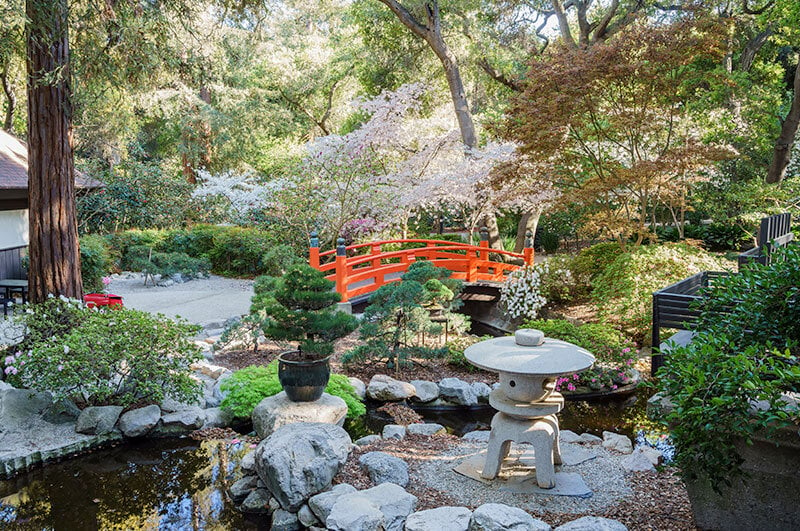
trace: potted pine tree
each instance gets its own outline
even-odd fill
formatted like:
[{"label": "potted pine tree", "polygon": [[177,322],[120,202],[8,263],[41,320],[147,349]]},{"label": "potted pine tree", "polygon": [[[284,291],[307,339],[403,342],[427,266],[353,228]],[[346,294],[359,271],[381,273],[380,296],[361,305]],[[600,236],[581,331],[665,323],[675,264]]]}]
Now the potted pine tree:
[{"label": "potted pine tree", "polygon": [[307,265],[300,265],[291,268],[281,277],[275,280],[271,295],[261,296],[257,309],[263,316],[262,327],[265,337],[280,341],[286,340],[299,342],[297,349],[284,352],[279,355],[279,380],[289,399],[296,402],[314,401],[320,398],[328,382],[330,374],[329,358],[333,353],[333,341],[354,331],[358,323],[354,317],[335,308],[335,304],[341,300],[340,295],[333,290],[334,283],[324,278],[321,272]]}]

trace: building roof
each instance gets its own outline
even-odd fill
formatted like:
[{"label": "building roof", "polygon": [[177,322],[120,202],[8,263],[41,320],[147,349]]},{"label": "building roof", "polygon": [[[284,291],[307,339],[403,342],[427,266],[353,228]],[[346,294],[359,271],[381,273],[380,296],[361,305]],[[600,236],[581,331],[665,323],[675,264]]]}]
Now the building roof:
[{"label": "building roof", "polygon": [[[23,141],[5,131],[0,129],[0,190],[26,190],[28,181],[27,171],[28,167],[27,146]],[[100,182],[76,172],[75,179],[76,188],[96,188],[102,186]]]}]

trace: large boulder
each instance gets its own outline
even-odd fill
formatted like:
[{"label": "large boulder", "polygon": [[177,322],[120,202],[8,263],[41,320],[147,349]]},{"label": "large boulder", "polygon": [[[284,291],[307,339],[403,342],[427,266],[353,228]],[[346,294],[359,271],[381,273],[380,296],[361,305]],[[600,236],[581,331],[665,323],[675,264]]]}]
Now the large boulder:
[{"label": "large boulder", "polygon": [[359,463],[367,473],[374,484],[391,483],[404,487],[408,484],[409,479],[408,470],[408,466],[405,461],[399,458],[383,452],[374,451],[363,454],[359,459]]},{"label": "large boulder", "polygon": [[415,395],[415,387],[409,383],[400,381],[392,378],[386,375],[374,375],[368,384],[366,394],[370,399],[378,401],[398,401],[407,399]]},{"label": "large boulder", "polygon": [[55,424],[68,424],[76,422],[82,411],[69,399],[63,399],[52,403],[47,407],[43,413],[43,419],[48,422]]},{"label": "large boulder", "polygon": [[218,407],[214,407],[203,410],[204,420],[202,427],[203,429],[210,428],[223,428],[231,425],[234,420],[233,415],[229,412]]},{"label": "large boulder", "polygon": [[402,531],[408,515],[414,511],[418,499],[399,486],[391,483],[384,483],[375,487],[342,496],[338,498],[332,510],[340,503],[348,503],[347,498],[353,496],[365,497],[380,510],[384,517],[384,531]]},{"label": "large boulder", "polygon": [[156,429],[158,435],[177,435],[184,434],[199,429],[203,427],[206,419],[205,411],[197,407],[166,414],[161,417],[161,422]]},{"label": "large boulder", "polygon": [[457,378],[445,378],[439,382],[440,396],[449,402],[459,405],[468,406],[473,406],[478,404],[478,396],[474,387],[470,384]]},{"label": "large boulder", "polygon": [[256,468],[259,476],[273,495],[284,509],[291,512],[297,511],[310,497],[328,488],[333,478],[346,461],[352,446],[351,438],[344,429],[333,424],[300,422],[283,426],[261,442],[255,450]]},{"label": "large boulder", "polygon": [[326,520],[326,529],[333,531],[380,531],[384,529],[385,518],[378,506],[365,496],[361,496],[356,493],[343,497],[335,504]]},{"label": "large boulder", "polygon": [[467,531],[471,520],[472,511],[465,507],[454,507],[444,506],[418,512],[411,514],[407,519],[405,525],[405,531]]},{"label": "large boulder", "polygon": [[630,454],[633,450],[633,446],[631,440],[626,436],[612,432],[604,431],[603,434],[603,439],[602,446],[607,449],[611,449],[624,454]]},{"label": "large boulder", "polygon": [[439,397],[439,387],[435,382],[420,380],[413,380],[409,383],[415,388],[415,395],[412,400],[425,403],[435,400]]},{"label": "large boulder", "polygon": [[158,423],[161,417],[161,411],[158,405],[151,405],[145,407],[132,410],[125,413],[119,418],[119,427],[124,436],[133,438],[143,436],[150,432]]},{"label": "large boulder", "polygon": [[33,416],[41,416],[52,403],[52,397],[49,393],[23,389],[10,388],[5,390],[0,391],[0,421],[0,426],[26,419]]},{"label": "large boulder", "polygon": [[263,399],[254,409],[252,415],[253,427],[261,439],[265,438],[281,427],[286,425],[300,422],[317,423],[327,423],[341,426],[347,414],[347,406],[343,399],[324,393],[319,400],[311,402],[292,402],[283,391],[275,395]]},{"label": "large boulder", "polygon": [[521,509],[503,504],[495,503],[488,503],[480,506],[472,513],[472,517],[469,526],[469,531],[551,531],[552,527],[542,520],[533,518],[531,515]]},{"label": "large boulder", "polygon": [[331,510],[339,497],[356,492],[355,488],[348,484],[344,483],[336,485],[330,490],[311,497],[308,503],[309,507],[318,519],[322,522],[326,521]]},{"label": "large boulder", "polygon": [[348,377],[348,381],[353,387],[357,396],[362,400],[366,398],[366,385],[363,381],[358,378],[352,377]]},{"label": "large boulder", "polygon": [[605,518],[587,516],[572,521],[558,527],[554,531],[627,531],[627,527],[623,524],[617,521]]},{"label": "large boulder", "polygon": [[112,431],[123,409],[121,406],[98,406],[94,407],[88,407],[83,410],[79,416],[76,424],[75,431],[79,433],[94,435],[103,435]]}]

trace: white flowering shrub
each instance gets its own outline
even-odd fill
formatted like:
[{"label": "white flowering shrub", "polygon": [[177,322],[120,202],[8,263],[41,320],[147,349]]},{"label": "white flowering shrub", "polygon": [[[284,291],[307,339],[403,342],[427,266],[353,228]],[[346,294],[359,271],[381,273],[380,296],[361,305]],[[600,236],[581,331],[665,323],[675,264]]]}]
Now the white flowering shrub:
[{"label": "white flowering shrub", "polygon": [[535,319],[539,312],[548,302],[541,292],[542,282],[540,274],[536,266],[525,266],[509,274],[501,289],[500,305],[511,319]]}]

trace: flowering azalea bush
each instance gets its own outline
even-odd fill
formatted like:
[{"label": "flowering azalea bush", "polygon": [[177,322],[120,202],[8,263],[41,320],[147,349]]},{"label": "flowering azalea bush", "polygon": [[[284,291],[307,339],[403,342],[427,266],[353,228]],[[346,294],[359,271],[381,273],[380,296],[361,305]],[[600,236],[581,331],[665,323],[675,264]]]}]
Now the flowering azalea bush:
[{"label": "flowering azalea bush", "polygon": [[542,284],[539,270],[534,266],[525,266],[511,273],[506,280],[501,289],[500,305],[512,319],[535,319],[542,308],[546,305],[547,301],[541,292]]},{"label": "flowering azalea bush", "polygon": [[32,305],[15,317],[24,332],[20,342],[11,347],[3,358],[3,374],[14,385],[52,393],[55,400],[70,399],[81,405],[116,405],[127,406],[138,403],[158,403],[167,395],[182,401],[189,401],[200,395],[199,385],[191,377],[190,364],[200,359],[199,350],[190,338],[197,331],[195,326],[131,309],[105,310],[88,309],[79,301],[62,298],[51,298],[43,303]]}]

